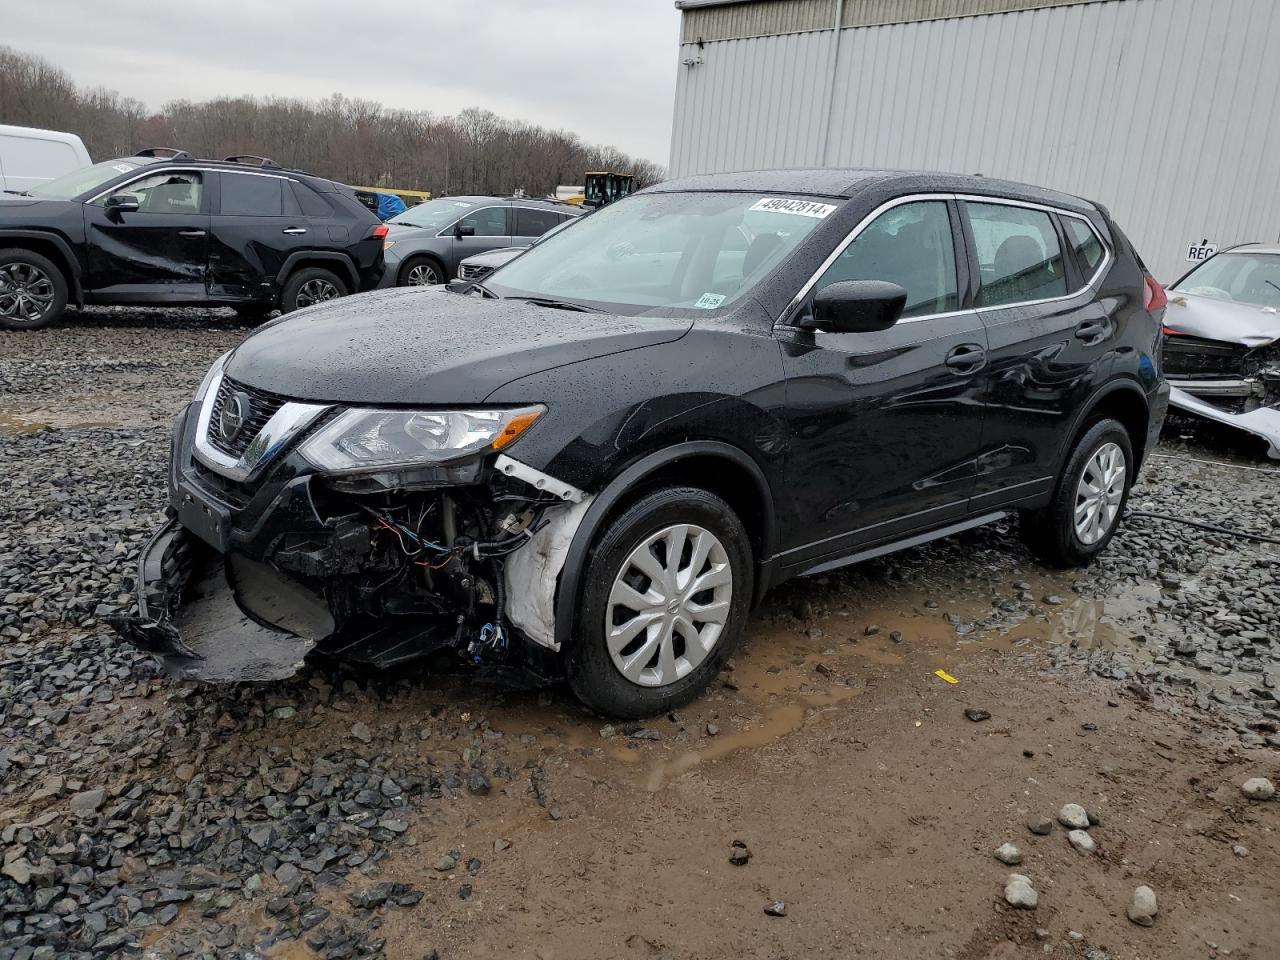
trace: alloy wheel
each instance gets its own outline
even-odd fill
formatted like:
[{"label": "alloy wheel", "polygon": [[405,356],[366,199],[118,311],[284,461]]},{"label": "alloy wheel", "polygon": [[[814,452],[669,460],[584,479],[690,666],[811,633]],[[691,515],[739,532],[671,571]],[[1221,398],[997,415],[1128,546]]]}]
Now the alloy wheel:
[{"label": "alloy wheel", "polygon": [[325,279],[318,278],[309,280],[302,284],[298,291],[295,302],[296,308],[300,309],[337,298],[340,294],[336,285]]},{"label": "alloy wheel", "polygon": [[55,297],[55,288],[52,279],[41,269],[31,264],[19,262],[0,266],[0,316],[28,323],[39,322],[52,307]]},{"label": "alloy wheel", "polygon": [[435,269],[432,265],[423,263],[414,266],[407,272],[407,285],[411,286],[428,285],[437,285],[441,282]]},{"label": "alloy wheel", "polygon": [[667,527],[645,538],[620,566],[606,606],[605,625],[607,649],[616,668],[627,679],[641,686],[656,687],[672,684],[696,669],[711,653],[723,631],[730,609],[733,587],[733,573],[725,547],[713,533],[695,524],[678,524]]},{"label": "alloy wheel", "polygon": [[1087,546],[1095,544],[1110,532],[1117,519],[1125,491],[1126,469],[1125,454],[1115,442],[1109,442],[1102,445],[1087,462],[1077,488],[1074,515],[1075,532],[1080,541]]}]

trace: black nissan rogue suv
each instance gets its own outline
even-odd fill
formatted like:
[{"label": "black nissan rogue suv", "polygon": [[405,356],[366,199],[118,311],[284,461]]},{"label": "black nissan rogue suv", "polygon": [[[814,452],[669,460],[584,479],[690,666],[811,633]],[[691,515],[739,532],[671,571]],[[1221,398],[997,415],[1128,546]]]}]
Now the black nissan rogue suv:
[{"label": "black nissan rogue suv", "polygon": [[223,161],[199,160],[182,151],[152,147],[135,156],[106,161],[66,175],[28,192],[0,194],[0,329],[32,330],[58,321],[69,302],[79,304],[230,306],[249,319],[262,319],[274,308],[286,312],[349,293],[375,288],[382,276],[385,227],[356,197],[351,188],[279,166],[261,157],[233,157]]},{"label": "black nissan rogue suv", "polygon": [[741,639],[751,607],[770,586],[1021,513],[1019,528],[1039,556],[1052,565],[1088,564],[1115,534],[1134,477],[1157,437],[1169,396],[1158,363],[1164,294],[1103,208],[1072,196],[976,177],[827,170],[701,176],[663,183],[603,209],[475,283],[383,291],[310,309],[263,326],[215,363],[175,426],[169,475],[171,516],[140,559],[138,616],[117,626],[180,676],[211,679],[273,678],[292,674],[310,650],[386,667],[426,655],[563,676],[592,708],[623,717],[650,716],[690,700],[715,676]]}]

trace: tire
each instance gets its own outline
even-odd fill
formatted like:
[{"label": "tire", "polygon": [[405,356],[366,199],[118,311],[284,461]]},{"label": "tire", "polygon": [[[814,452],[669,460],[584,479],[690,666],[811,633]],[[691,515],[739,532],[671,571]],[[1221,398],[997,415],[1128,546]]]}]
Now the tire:
[{"label": "tire", "polygon": [[62,270],[47,258],[35,252],[20,248],[0,249],[0,329],[17,330],[35,330],[55,323],[65,312],[68,296],[68,285]]},{"label": "tire", "polygon": [[[624,719],[638,719],[660,714],[690,702],[715,678],[741,641],[749,612],[754,576],[752,549],[745,527],[727,503],[707,490],[673,486],[648,493],[607,524],[593,546],[587,560],[567,666],[570,685],[582,703],[603,714]],[[671,576],[667,546],[681,544],[672,581],[655,575]],[[687,592],[696,575],[710,586],[695,593]],[[615,660],[606,631],[619,630]],[[645,574],[635,563],[637,558],[656,575]],[[699,544],[703,559],[697,571],[695,548]],[[629,597],[635,606],[616,602]],[[694,619],[695,612],[707,615],[705,620]],[[711,538],[702,540],[690,527]]]},{"label": "tire", "polygon": [[416,256],[408,259],[400,269],[397,279],[397,286],[439,285],[448,282],[447,272],[441,263],[432,256]]},{"label": "tire", "polygon": [[[1050,504],[1042,509],[1022,512],[1020,527],[1023,539],[1039,559],[1051,566],[1065,568],[1087,565],[1103,551],[1119,527],[1134,477],[1134,457],[1128,432],[1117,420],[1107,418],[1095,422],[1080,436],[1067,459]],[[1083,484],[1086,469],[1102,490],[1101,496],[1091,502]],[[1115,475],[1107,464],[1122,467],[1123,475]],[[1081,527],[1077,524],[1079,510]]]},{"label": "tire", "polygon": [[[282,313],[289,313],[315,304],[347,295],[349,291],[343,280],[330,270],[317,267],[304,267],[290,275],[281,292],[280,309]],[[323,295],[326,290],[329,295]]]}]

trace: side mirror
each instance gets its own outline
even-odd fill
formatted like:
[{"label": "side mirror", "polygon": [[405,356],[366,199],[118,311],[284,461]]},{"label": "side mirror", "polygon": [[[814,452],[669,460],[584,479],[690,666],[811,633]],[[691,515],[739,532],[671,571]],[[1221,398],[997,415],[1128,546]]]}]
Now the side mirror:
[{"label": "side mirror", "polygon": [[105,209],[108,214],[119,214],[137,212],[140,208],[140,199],[137,195],[127,194],[117,194],[107,197],[105,204]]},{"label": "side mirror", "polygon": [[475,235],[475,229],[474,225],[462,224],[460,221],[455,228],[455,237],[458,238],[473,236]]},{"label": "side mirror", "polygon": [[853,333],[882,331],[892,327],[900,317],[906,303],[907,291],[898,284],[874,280],[855,280],[832,283],[820,289],[814,296],[812,302],[812,314],[801,323],[802,327],[824,331]]}]

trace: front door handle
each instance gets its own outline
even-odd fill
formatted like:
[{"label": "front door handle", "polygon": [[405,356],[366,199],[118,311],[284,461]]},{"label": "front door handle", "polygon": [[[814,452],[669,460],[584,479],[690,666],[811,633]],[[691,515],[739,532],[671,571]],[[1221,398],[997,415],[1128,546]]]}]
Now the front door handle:
[{"label": "front door handle", "polygon": [[1081,323],[1076,327],[1074,334],[1077,339],[1090,343],[1098,341],[1109,334],[1109,325],[1104,321],[1090,320]]},{"label": "front door handle", "polygon": [[968,374],[976,371],[986,364],[986,350],[979,344],[962,344],[951,350],[946,357],[945,364],[949,369],[958,374]]},{"label": "front door handle", "polygon": [[180,230],[178,235],[182,237],[193,238],[205,237],[206,231],[202,229],[190,229],[188,230]]},{"label": "front door handle", "polygon": [[299,235],[307,233],[306,228],[296,227],[292,227],[290,228],[286,228],[282,230],[282,234],[293,235]]}]

